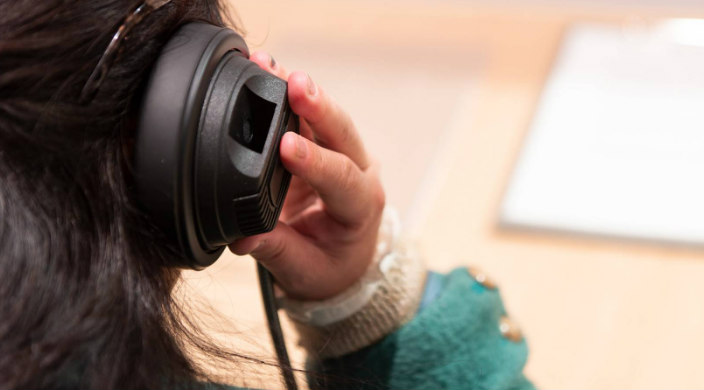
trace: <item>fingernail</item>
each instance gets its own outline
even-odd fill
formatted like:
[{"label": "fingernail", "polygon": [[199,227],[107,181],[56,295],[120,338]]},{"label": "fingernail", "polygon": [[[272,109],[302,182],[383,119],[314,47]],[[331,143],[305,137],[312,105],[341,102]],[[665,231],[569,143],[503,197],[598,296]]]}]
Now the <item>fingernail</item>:
[{"label": "fingernail", "polygon": [[302,159],[306,157],[307,153],[307,146],[305,142],[301,136],[296,135],[296,157],[300,159]]},{"label": "fingernail", "polygon": [[309,96],[310,95],[313,96],[315,96],[317,92],[317,88],[315,84],[311,78],[309,74],[308,76],[307,84]]},{"label": "fingernail", "polygon": [[272,69],[276,69],[277,63],[273,56],[270,56],[270,66]]}]

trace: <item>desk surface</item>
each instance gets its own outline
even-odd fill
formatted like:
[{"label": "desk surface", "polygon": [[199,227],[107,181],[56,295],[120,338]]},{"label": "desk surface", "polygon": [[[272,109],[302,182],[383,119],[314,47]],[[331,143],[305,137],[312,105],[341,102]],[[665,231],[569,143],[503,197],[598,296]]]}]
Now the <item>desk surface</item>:
[{"label": "desk surface", "polygon": [[[404,127],[422,126],[413,137],[396,138],[394,131],[361,130],[370,149],[392,170],[383,176],[392,202],[398,205],[421,245],[432,269],[446,270],[459,265],[477,264],[498,281],[510,313],[521,325],[532,349],[526,372],[541,388],[691,388],[704,386],[704,337],[700,337],[704,324],[704,252],[691,249],[568,236],[500,230],[497,226],[498,207],[565,28],[573,21],[597,21],[616,24],[640,22],[667,16],[704,16],[704,9],[573,8],[560,10],[553,6],[495,6],[465,2],[280,1],[238,0],[234,6],[253,48],[270,50],[283,65],[306,70],[361,119],[366,128],[388,128],[390,123],[363,116],[370,99],[362,91],[375,91],[387,78],[399,86],[404,77],[435,93],[427,99],[441,110],[451,102],[453,108],[429,122],[424,117],[404,123]],[[221,325],[217,333],[243,351],[260,356],[271,356],[251,259],[227,255],[204,273],[187,272],[185,293],[202,296],[232,321],[235,331]],[[259,366],[254,374],[247,365],[235,383],[258,387],[278,384],[277,370]],[[348,73],[371,83],[360,92],[339,81]],[[398,169],[398,160],[417,163],[421,176],[403,175]],[[330,69],[339,59],[360,66]],[[295,360],[302,361],[302,354],[289,339]],[[384,60],[370,65],[365,60],[367,53]],[[435,132],[421,131],[434,123]],[[395,154],[387,152],[393,139]],[[404,68],[416,69],[404,76]]]}]

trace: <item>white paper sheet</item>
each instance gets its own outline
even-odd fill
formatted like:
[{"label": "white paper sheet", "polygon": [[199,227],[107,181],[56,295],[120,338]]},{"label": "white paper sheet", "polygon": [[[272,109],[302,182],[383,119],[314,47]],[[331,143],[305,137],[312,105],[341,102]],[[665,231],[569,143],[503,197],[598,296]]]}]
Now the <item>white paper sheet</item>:
[{"label": "white paper sheet", "polygon": [[576,26],[569,31],[550,77],[503,202],[500,221],[507,225],[704,245],[704,47],[682,39],[682,26],[704,26],[703,21],[683,20],[665,23],[655,28],[623,28],[595,25]]}]

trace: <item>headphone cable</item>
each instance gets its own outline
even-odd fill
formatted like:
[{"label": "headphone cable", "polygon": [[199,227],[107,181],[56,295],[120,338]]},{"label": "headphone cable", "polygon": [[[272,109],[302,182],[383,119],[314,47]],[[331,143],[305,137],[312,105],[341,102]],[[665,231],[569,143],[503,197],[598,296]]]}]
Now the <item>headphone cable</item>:
[{"label": "headphone cable", "polygon": [[281,373],[287,390],[296,390],[298,389],[284,339],[277,310],[278,308],[276,302],[273,285],[273,275],[257,261],[257,269],[261,290],[263,302],[271,336],[278,360]]}]

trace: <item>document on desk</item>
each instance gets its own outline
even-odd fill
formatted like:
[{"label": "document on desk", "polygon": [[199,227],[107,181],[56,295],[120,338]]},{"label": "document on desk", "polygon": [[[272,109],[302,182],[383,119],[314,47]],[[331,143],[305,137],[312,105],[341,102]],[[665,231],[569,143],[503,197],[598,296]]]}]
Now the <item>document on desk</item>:
[{"label": "document on desk", "polygon": [[592,25],[578,25],[568,31],[544,90],[531,127],[526,137],[503,200],[500,215],[501,225],[696,245],[704,245],[704,40],[704,21],[684,19],[670,21],[654,26],[629,27]]}]

